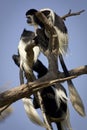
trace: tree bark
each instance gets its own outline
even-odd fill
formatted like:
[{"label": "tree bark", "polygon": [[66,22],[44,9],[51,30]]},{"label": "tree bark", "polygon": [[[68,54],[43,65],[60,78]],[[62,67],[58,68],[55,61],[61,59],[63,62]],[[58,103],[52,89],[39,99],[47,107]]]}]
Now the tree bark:
[{"label": "tree bark", "polygon": [[[44,87],[48,87],[47,86],[55,84],[57,82],[58,84],[58,82],[60,83],[65,81],[69,79],[69,76],[68,78],[65,78],[64,73],[58,73],[58,78],[59,76],[58,80],[56,80],[55,79],[55,78],[52,79],[52,75],[49,74],[47,74],[41,78],[36,80],[33,82],[27,83],[29,84],[24,84],[20,86],[18,86],[9,90],[6,91],[0,94],[0,108],[1,108],[9,104],[11,104],[17,101],[18,100],[22,99],[20,98],[28,97],[35,92],[40,89]],[[70,76],[74,76],[72,77],[70,77],[70,79],[75,78],[78,76],[85,74],[87,74],[87,65],[83,66],[73,69],[69,71]],[[52,80],[53,80],[55,80],[55,81],[53,84]],[[49,75],[49,77],[47,76]]]}]

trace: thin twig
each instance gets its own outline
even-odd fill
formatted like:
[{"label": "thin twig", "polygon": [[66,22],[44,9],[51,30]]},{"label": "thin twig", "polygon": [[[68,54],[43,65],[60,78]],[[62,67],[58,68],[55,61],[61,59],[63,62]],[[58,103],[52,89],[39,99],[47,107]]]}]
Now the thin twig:
[{"label": "thin twig", "polygon": [[63,20],[66,20],[67,17],[80,15],[80,14],[84,12],[86,10],[77,11],[79,12],[73,12],[72,14],[71,10],[71,8],[68,13],[61,17]]},{"label": "thin twig", "polygon": [[37,92],[37,93],[39,101],[40,106],[42,113],[44,121],[45,122],[47,126],[47,130],[53,130],[51,123],[48,118],[45,112],[43,101],[43,99],[42,99],[40,91]]}]

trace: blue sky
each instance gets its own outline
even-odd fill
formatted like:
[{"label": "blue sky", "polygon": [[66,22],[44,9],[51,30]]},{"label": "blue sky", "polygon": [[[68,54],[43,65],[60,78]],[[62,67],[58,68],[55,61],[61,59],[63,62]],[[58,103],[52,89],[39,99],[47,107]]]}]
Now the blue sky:
[{"label": "blue sky", "polygon": [[[65,57],[65,61],[69,69],[75,68],[83,65],[87,65],[87,59],[86,61],[87,52],[87,1],[81,0],[53,0],[44,1],[38,0],[10,0],[0,0],[0,51],[0,86],[1,88],[6,86],[7,88],[6,89],[14,87],[19,85],[19,69],[17,68],[12,60],[12,55],[17,52],[17,48],[20,37],[21,34],[24,28],[31,30],[33,30],[33,27],[28,26],[26,22],[26,19],[25,14],[28,9],[33,8],[39,9],[44,8],[50,8],[54,10],[58,15],[62,16],[67,13],[70,9],[73,11],[78,11],[84,9],[86,10],[86,11],[79,16],[67,18],[65,22],[66,25],[68,29],[69,37],[69,51],[68,56]],[[13,114],[2,123],[0,123],[0,130],[6,130],[4,129],[15,130],[30,130],[28,129],[34,130],[36,129],[41,130],[41,128],[37,126],[30,122],[25,113],[21,99],[20,101],[18,101],[13,104],[14,110]],[[78,130],[87,129],[87,117],[83,118],[78,115],[73,108],[70,102],[69,102],[71,125],[72,123],[73,130]],[[74,83],[84,103],[86,111],[87,113],[87,93],[86,89],[87,81],[87,76],[83,75],[73,80]],[[42,56],[40,56],[40,58],[47,66],[47,60]]]}]

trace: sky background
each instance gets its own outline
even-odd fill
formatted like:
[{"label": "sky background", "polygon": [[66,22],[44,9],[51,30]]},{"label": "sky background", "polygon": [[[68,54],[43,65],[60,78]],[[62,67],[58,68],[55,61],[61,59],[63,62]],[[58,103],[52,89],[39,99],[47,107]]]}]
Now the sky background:
[{"label": "sky background", "polygon": [[[84,65],[87,65],[87,2],[86,0],[35,0],[0,0],[0,88],[6,89],[10,89],[11,88],[19,85],[19,69],[17,68],[12,60],[12,55],[17,52],[17,48],[20,37],[21,34],[24,28],[31,30],[33,30],[33,27],[28,26],[26,22],[26,18],[25,15],[26,11],[30,9],[31,8],[41,9],[42,8],[50,8],[54,10],[58,15],[62,16],[67,13],[70,9],[75,12],[80,10],[85,9],[86,11],[79,16],[71,17],[66,19],[65,23],[68,29],[69,37],[69,51],[68,56],[65,57],[65,61],[68,68],[71,69]],[[21,100],[12,104],[14,110],[11,116],[7,118],[4,122],[0,122],[0,130],[6,130],[4,129],[13,130],[33,130],[37,129],[39,130],[44,129],[33,124],[28,118],[24,110],[22,101]],[[78,130],[87,129],[87,117],[83,118],[80,116],[78,114],[73,108],[70,102],[69,101],[70,117],[70,118],[73,130]],[[87,75],[83,75],[73,80],[74,83],[84,103],[85,108],[87,113]],[[41,54],[40,58],[47,67],[47,60]],[[54,126],[55,130],[56,130],[56,127]]]}]

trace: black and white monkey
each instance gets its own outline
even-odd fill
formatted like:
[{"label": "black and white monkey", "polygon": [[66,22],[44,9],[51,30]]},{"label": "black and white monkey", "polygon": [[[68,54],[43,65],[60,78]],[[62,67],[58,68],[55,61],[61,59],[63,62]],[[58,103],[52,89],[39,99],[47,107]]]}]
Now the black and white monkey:
[{"label": "black and white monkey", "polygon": [[[66,77],[70,76],[69,75],[69,73],[64,62],[63,57],[62,55],[67,53],[68,47],[68,32],[64,22],[63,19],[50,9],[48,8],[44,9],[41,9],[40,12],[44,14],[49,21],[54,27],[56,31],[58,36],[59,50],[59,59],[61,64]],[[70,94],[70,98],[73,106],[78,113],[82,116],[85,116],[85,111],[83,103],[75,87],[74,86],[73,82],[70,80],[67,81],[68,85]],[[43,29],[47,38],[49,38],[49,34],[46,31],[44,24],[40,21],[36,15],[36,13],[39,11],[35,9],[31,9],[27,11],[26,14],[27,19],[27,23],[35,27],[36,30],[38,27],[39,26]]]},{"label": "black and white monkey", "polygon": [[[32,75],[33,73],[33,68],[32,70],[33,65],[37,60],[39,53],[39,47],[37,46],[33,46],[33,43],[32,43],[35,36],[34,32],[30,31],[28,31],[25,29],[24,29],[19,42],[18,49],[18,55],[13,55],[13,57],[12,57],[14,61],[16,64],[17,65],[20,67],[20,84],[23,84],[24,82],[23,71],[27,80],[27,82],[29,81],[33,81]],[[22,99],[26,113],[27,113],[27,115],[32,122],[40,126],[45,127],[46,127],[45,123],[42,121],[39,115],[34,107],[30,97],[28,98],[26,97]]]},{"label": "black and white monkey", "polygon": [[[58,84],[57,87],[50,86],[41,90],[41,97],[42,95],[43,102],[45,109],[46,114],[49,116],[50,120],[51,120],[56,123],[58,130],[64,130],[68,129],[71,130],[71,126],[70,124],[68,108],[67,101],[68,100],[67,96],[66,91],[62,85]],[[32,47],[27,45],[32,44],[33,44],[32,42],[35,36],[33,32],[29,31],[28,31],[24,29],[23,33],[22,33],[18,47],[18,55],[13,55],[13,59],[16,65],[22,69],[26,73],[27,73],[31,74],[31,70],[37,72],[39,78],[43,76],[47,73],[48,70],[47,69],[40,61],[35,58],[35,60],[34,61],[34,57],[35,56],[28,56],[26,51],[26,47],[30,47]],[[33,104],[30,98],[23,98],[24,107],[27,114],[31,121],[38,125],[45,127],[45,125],[41,120],[36,110],[34,110],[40,107],[37,98],[34,97]],[[31,49],[34,51],[34,55],[38,57],[39,53],[38,48],[34,46],[34,48],[29,48],[28,48],[28,52]],[[31,50],[31,52],[28,54],[32,54],[33,55]],[[37,51],[38,53],[35,52]]]},{"label": "black and white monkey", "polygon": [[[56,30],[58,35],[59,45],[59,52],[62,54],[66,54],[68,47],[68,38],[67,29],[61,17],[60,17],[50,9],[41,9],[41,11],[40,9],[41,13],[43,13],[47,18],[51,24],[53,24]],[[49,37],[49,33],[48,35],[47,32],[45,30],[44,24],[38,19],[36,15],[35,15],[38,11],[34,9],[31,9],[27,11],[26,14],[27,19],[27,23],[35,27],[36,30],[38,28],[38,24],[41,28],[43,28],[45,32],[47,37]]]},{"label": "black and white monkey", "polygon": [[31,31],[26,31],[28,30],[24,29],[20,39],[18,47],[18,51],[20,58],[20,69],[23,70],[24,70],[25,74],[27,77],[26,76],[27,79],[30,78],[29,81],[30,79],[33,80],[30,76],[32,72],[32,67],[34,63],[35,62],[36,62],[39,55],[40,49],[39,51],[39,47],[35,45],[34,47],[33,42],[33,40],[35,36],[35,33]]},{"label": "black and white monkey", "polygon": [[[58,130],[72,130],[70,122],[69,113],[67,102],[68,100],[67,94],[65,89],[61,84],[57,84],[56,88],[55,86],[50,86],[46,88],[44,88],[41,90],[41,94],[43,101],[44,106],[46,115],[48,116],[51,121],[51,122],[55,122]],[[38,61],[34,64],[33,69],[35,71],[38,73],[38,78],[40,78],[45,75],[48,71],[46,67],[44,66],[40,60],[36,60]],[[39,108],[40,108],[38,101],[37,102],[36,98],[34,98],[33,103],[36,109]]]},{"label": "black and white monkey", "polygon": [[[60,130],[72,130],[70,122],[69,114],[68,105],[68,99],[67,94],[65,89],[61,84],[57,84],[57,87],[53,86],[50,86],[46,88],[43,88],[41,91],[41,96],[43,100],[44,107],[46,115],[48,116],[50,121],[56,123],[57,129]],[[40,78],[45,75],[48,71],[46,67],[42,64],[40,60],[38,60],[34,63],[33,68],[33,69],[36,73],[37,71],[38,77],[39,78]],[[33,104],[35,108],[36,109],[40,108],[40,107],[39,103],[37,99],[37,98],[34,97],[33,102],[32,106]],[[17,55],[13,55],[13,59],[17,66],[19,66],[20,62],[19,56]],[[26,114],[29,114],[29,109],[28,107],[28,113]],[[30,115],[29,116],[30,118]]]}]

